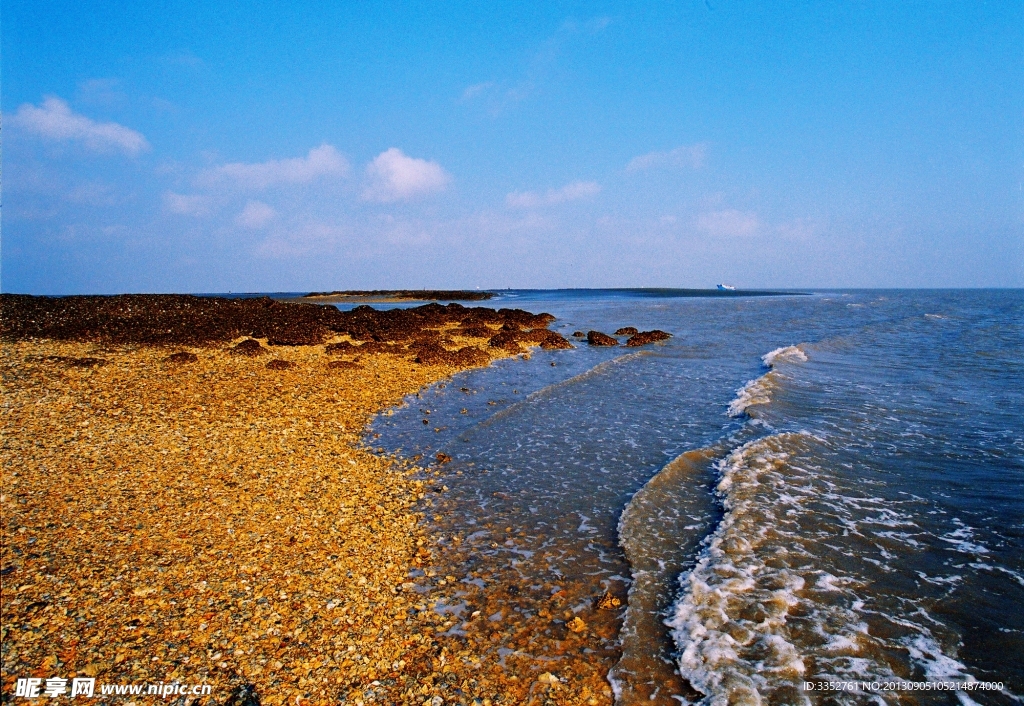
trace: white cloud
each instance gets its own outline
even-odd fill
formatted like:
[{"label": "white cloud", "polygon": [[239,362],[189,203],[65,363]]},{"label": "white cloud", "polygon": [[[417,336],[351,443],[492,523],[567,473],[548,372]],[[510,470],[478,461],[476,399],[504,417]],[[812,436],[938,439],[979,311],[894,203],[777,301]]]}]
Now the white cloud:
[{"label": "white cloud", "polygon": [[543,193],[533,192],[511,192],[506,197],[507,205],[514,208],[536,208],[541,206],[552,205],[586,198],[595,195],[601,191],[601,186],[595,182],[587,182],[575,181],[559,189],[550,189]]},{"label": "white cloud", "polygon": [[56,97],[47,97],[39,107],[29,104],[21,105],[11,121],[13,125],[44,139],[61,142],[75,141],[80,142],[88,149],[98,152],[117,150],[133,156],[149,149],[149,144],[141,133],[114,122],[99,123],[72,111],[65,101]]},{"label": "white cloud", "polygon": [[267,204],[260,201],[249,201],[235,219],[235,223],[242,227],[252,229],[259,229],[263,227],[276,217],[277,214],[275,210]]},{"label": "white cloud", "polygon": [[310,150],[307,156],[256,163],[230,163],[206,170],[199,175],[198,183],[205,186],[211,186],[219,183],[230,182],[245,188],[261,190],[273,186],[283,184],[304,184],[328,176],[345,177],[349,171],[349,163],[332,145],[324,144]]},{"label": "white cloud", "polygon": [[202,216],[209,212],[209,199],[206,195],[184,194],[180,194],[169,191],[163,194],[163,203],[164,207],[168,212],[180,215],[197,216]]},{"label": "white cloud", "polygon": [[642,171],[653,168],[676,167],[687,167],[699,170],[704,164],[706,160],[708,145],[705,141],[691,145],[681,146],[665,152],[652,152],[633,158],[626,166],[626,172]]},{"label": "white cloud", "polygon": [[366,168],[366,175],[369,183],[363,194],[363,199],[382,202],[390,202],[423,196],[442,191],[447,187],[450,177],[437,163],[410,157],[397,148],[391,148],[376,157]]},{"label": "white cloud", "polygon": [[732,209],[720,211],[701,213],[696,220],[696,227],[700,230],[713,236],[747,236],[756,235],[760,228],[760,222],[755,214],[742,212]]}]

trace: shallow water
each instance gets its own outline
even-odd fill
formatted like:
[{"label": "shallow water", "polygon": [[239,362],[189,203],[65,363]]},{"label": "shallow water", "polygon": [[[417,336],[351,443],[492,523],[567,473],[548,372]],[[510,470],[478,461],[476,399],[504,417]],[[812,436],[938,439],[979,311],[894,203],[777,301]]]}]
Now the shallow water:
[{"label": "shallow water", "polygon": [[[574,616],[588,625],[590,658],[609,667],[619,703],[825,703],[834,697],[801,690],[803,681],[900,678],[1003,681],[1009,692],[959,694],[961,703],[1012,703],[1024,690],[1024,452],[1024,291],[850,291],[779,297],[701,299],[617,290],[612,292],[510,292],[487,304],[554,313],[558,331],[660,328],[675,334],[669,342],[647,347],[535,352],[529,360],[508,360],[430,389],[375,424],[376,443],[408,455],[448,453],[454,461],[439,468],[438,530],[465,539],[456,555],[465,596],[519,626],[513,637],[490,645],[495,661],[524,650],[556,660]],[[844,694],[845,702],[955,703],[950,693]],[[602,611],[594,603],[607,591],[629,605]]]}]

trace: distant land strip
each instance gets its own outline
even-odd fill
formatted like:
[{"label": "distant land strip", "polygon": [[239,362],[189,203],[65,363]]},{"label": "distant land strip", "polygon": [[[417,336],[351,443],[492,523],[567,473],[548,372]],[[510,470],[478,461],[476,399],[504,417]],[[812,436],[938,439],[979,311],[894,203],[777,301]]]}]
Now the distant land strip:
[{"label": "distant land strip", "polygon": [[320,300],[336,298],[340,301],[364,300],[387,301],[401,301],[405,300],[420,301],[481,301],[488,300],[494,297],[494,293],[487,291],[449,290],[345,290],[326,292],[312,292],[299,299],[316,299]]}]

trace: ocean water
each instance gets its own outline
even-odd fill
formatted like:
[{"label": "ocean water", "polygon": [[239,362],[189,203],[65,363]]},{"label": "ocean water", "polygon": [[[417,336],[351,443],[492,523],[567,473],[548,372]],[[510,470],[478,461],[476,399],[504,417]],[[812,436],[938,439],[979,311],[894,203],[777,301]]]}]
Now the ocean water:
[{"label": "ocean water", "polygon": [[[555,661],[570,614],[583,615],[601,639],[589,658],[606,665],[618,703],[792,704],[805,703],[1020,703],[1024,688],[1024,291],[833,291],[765,297],[694,297],[669,290],[510,291],[485,304],[552,312],[560,333],[633,327],[670,331],[672,340],[643,348],[591,348],[533,353],[528,360],[505,360],[424,391],[375,423],[373,443],[409,456],[447,453],[454,460],[437,468],[437,530],[461,540],[463,594],[518,627],[518,643],[489,645],[497,661],[517,651]],[[1001,692],[804,691],[804,683],[896,680],[1003,682]],[[625,607],[616,613],[595,610],[593,598],[606,592],[621,597]],[[567,611],[553,615],[543,605],[551,593],[566,597]]]}]

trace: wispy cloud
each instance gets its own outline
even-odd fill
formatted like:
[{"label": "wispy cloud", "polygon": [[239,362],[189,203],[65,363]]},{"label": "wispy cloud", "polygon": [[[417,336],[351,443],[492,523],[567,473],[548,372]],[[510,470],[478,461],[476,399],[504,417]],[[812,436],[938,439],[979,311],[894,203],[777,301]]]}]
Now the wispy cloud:
[{"label": "wispy cloud", "polygon": [[205,170],[198,176],[197,183],[203,186],[213,186],[218,184],[229,183],[248,189],[261,190],[273,186],[285,184],[307,184],[321,178],[330,176],[342,178],[348,175],[350,167],[346,158],[328,143],[310,150],[306,157],[300,157],[256,163],[230,163]]},{"label": "wispy cloud", "polygon": [[635,157],[626,165],[626,172],[632,172],[641,171],[656,168],[678,168],[683,167],[695,169],[699,169],[704,166],[707,157],[708,143],[703,142],[677,147],[671,150],[660,152],[656,151]]},{"label": "wispy cloud", "polygon": [[277,213],[272,207],[265,203],[260,201],[249,201],[235,219],[235,224],[245,228],[256,230],[264,227],[268,224],[276,217]]},{"label": "wispy cloud", "polygon": [[391,202],[425,196],[443,191],[447,186],[451,179],[438,163],[407,156],[399,148],[390,148],[376,157],[365,169],[368,184],[363,193],[363,198],[370,201]]},{"label": "wispy cloud", "polygon": [[493,116],[497,116],[507,109],[530,99],[542,91],[549,82],[551,73],[565,50],[577,45],[587,37],[599,34],[611,23],[611,18],[602,16],[584,20],[568,19],[551,35],[534,48],[528,55],[525,67],[519,78],[502,81],[485,81],[466,86],[461,95],[461,102],[466,103],[477,100],[484,105]]},{"label": "wispy cloud", "polygon": [[542,193],[533,191],[509,193],[506,197],[507,205],[514,208],[524,208],[529,209],[583,199],[595,195],[601,191],[601,186],[595,182],[588,182],[576,181],[557,189],[550,189]]},{"label": "wispy cloud", "polygon": [[761,225],[756,214],[743,212],[733,209],[715,211],[699,214],[695,224],[697,229],[713,236],[720,237],[753,236],[759,232]]},{"label": "wispy cloud", "polygon": [[210,201],[209,197],[199,194],[182,194],[168,191],[163,194],[162,198],[164,209],[172,214],[192,216],[202,216],[208,213],[210,209]]},{"label": "wispy cloud", "polygon": [[486,81],[471,85],[465,88],[461,96],[461,101],[467,101],[471,100],[475,97],[486,92],[495,86],[495,82],[491,81]]},{"label": "wispy cloud", "polygon": [[141,133],[114,122],[101,123],[74,112],[64,100],[52,96],[44,99],[39,107],[29,104],[22,104],[11,120],[12,125],[45,140],[57,142],[79,142],[91,151],[99,152],[118,151],[134,156],[150,148],[149,144]]}]

